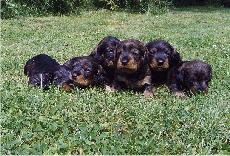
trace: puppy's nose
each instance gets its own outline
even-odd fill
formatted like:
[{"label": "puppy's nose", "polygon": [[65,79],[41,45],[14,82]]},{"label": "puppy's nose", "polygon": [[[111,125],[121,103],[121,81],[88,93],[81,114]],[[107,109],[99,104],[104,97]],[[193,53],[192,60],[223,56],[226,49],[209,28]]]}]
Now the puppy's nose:
[{"label": "puppy's nose", "polygon": [[122,65],[126,66],[128,64],[129,60],[127,57],[123,57],[125,58],[122,58],[121,63],[122,61]]},{"label": "puppy's nose", "polygon": [[159,66],[163,65],[165,61],[164,59],[158,59],[157,61]]}]

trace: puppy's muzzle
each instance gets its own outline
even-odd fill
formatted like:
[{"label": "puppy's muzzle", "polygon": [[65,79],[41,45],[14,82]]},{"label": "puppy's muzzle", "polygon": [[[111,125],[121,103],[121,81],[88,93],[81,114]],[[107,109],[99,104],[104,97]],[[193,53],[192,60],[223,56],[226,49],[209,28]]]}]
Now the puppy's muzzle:
[{"label": "puppy's muzzle", "polygon": [[72,78],[75,79],[80,75],[81,75],[81,71],[73,71],[72,74]]},{"label": "puppy's muzzle", "polygon": [[197,87],[196,89],[198,93],[200,93],[207,94],[208,92],[208,88],[206,87]]},{"label": "puppy's muzzle", "polygon": [[166,60],[162,58],[158,58],[157,60],[158,66],[163,66],[163,65],[165,61]]}]

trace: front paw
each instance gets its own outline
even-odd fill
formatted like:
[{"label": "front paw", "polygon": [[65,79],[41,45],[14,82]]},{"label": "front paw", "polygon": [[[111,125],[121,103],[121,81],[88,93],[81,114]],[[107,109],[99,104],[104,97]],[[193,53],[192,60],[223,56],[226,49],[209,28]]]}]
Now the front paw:
[{"label": "front paw", "polygon": [[184,97],[186,95],[182,92],[177,92],[175,93],[177,97]]},{"label": "front paw", "polygon": [[146,87],[146,89],[144,91],[144,96],[148,98],[153,98],[153,87],[151,86],[150,86]]},{"label": "front paw", "polygon": [[105,87],[107,92],[109,93],[113,93],[117,90],[113,87],[115,86],[110,86],[106,85]]}]

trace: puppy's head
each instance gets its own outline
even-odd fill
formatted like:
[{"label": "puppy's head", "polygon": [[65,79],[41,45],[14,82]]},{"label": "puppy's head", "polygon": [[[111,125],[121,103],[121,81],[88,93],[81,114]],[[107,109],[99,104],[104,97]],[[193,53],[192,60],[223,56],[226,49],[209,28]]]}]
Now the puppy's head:
[{"label": "puppy's head", "polygon": [[133,73],[139,70],[139,68],[143,65],[144,61],[145,54],[147,51],[147,50],[144,45],[144,44],[137,40],[129,39],[130,40],[125,40],[123,41],[119,44],[118,45],[116,49],[116,58],[117,66],[116,66],[119,71],[129,74]]},{"label": "puppy's head", "polygon": [[56,85],[54,86],[60,87],[66,91],[74,90],[73,89],[73,83],[70,79],[69,77],[70,73],[70,69],[66,66],[60,65],[61,66],[57,66],[54,70],[53,68],[52,77],[51,81]]},{"label": "puppy's head", "polygon": [[48,90],[49,88],[50,79],[50,75],[47,73],[43,73],[37,72],[39,73],[34,74],[29,77],[29,84],[30,86],[34,86],[39,88],[43,88],[44,90]]},{"label": "puppy's head", "polygon": [[201,61],[197,60],[195,60],[193,61],[185,62],[180,72],[179,77],[184,83],[185,87],[189,89],[193,94],[199,93],[200,92],[206,94],[208,93],[208,83],[211,81],[212,77],[212,70],[210,65]]},{"label": "puppy's head", "polygon": [[80,59],[78,59],[74,62],[72,70],[69,77],[73,81],[74,85],[84,88],[94,85],[98,81],[103,81],[103,78],[102,73],[101,75],[103,69],[102,68],[96,61],[89,57],[83,57]]},{"label": "puppy's head", "polygon": [[148,48],[148,53],[145,58],[151,69],[155,71],[164,71],[175,65],[179,64],[182,60],[182,59],[177,51],[167,42],[163,40],[155,40],[146,44],[147,50]]},{"label": "puppy's head", "polygon": [[105,37],[94,50],[90,55],[91,56],[93,56],[96,60],[100,62],[100,64],[104,67],[115,68],[115,50],[118,43],[120,43],[120,39],[119,41],[116,37],[114,37],[108,36],[110,37]]}]

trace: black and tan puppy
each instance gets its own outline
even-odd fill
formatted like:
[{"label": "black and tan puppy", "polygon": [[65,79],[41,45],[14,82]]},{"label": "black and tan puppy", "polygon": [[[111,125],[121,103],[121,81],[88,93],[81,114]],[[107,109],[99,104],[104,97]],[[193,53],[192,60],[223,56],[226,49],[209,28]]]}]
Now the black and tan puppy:
[{"label": "black and tan puppy", "polygon": [[69,78],[70,73],[70,69],[66,66],[62,65],[59,65],[52,69],[51,74],[51,82],[55,84],[54,85],[60,88],[61,88],[66,91],[70,91],[74,89],[73,81]]},{"label": "black and tan puppy", "polygon": [[99,62],[102,66],[105,71],[106,75],[105,76],[105,81],[106,85],[111,87],[112,82],[113,82],[115,66],[115,50],[118,43],[119,45],[120,41],[120,40],[115,37],[113,37],[109,36],[102,39],[98,45],[93,51],[90,55],[91,56]]},{"label": "black and tan puppy", "polygon": [[89,56],[84,56],[80,57],[76,57],[72,59],[71,59],[64,64],[64,66],[67,66],[71,71],[69,77],[70,79],[76,87],[85,88],[90,86],[99,85],[104,85],[104,77],[105,73],[101,65],[93,58]]},{"label": "black and tan puppy", "polygon": [[69,78],[69,72],[67,68],[65,68],[59,64],[56,60],[45,54],[40,54],[28,60],[24,68],[24,71],[25,75],[29,76],[29,84],[33,86],[40,87],[41,87],[45,90],[48,90],[49,88],[50,83],[54,83],[57,87],[61,87],[65,90],[70,90],[71,88],[71,84]]},{"label": "black and tan puppy", "polygon": [[152,81],[154,84],[155,85],[165,84],[167,80],[167,74],[169,69],[178,64],[182,62],[182,59],[178,52],[167,42],[163,40],[155,40],[150,42],[145,45],[147,48],[149,53],[146,56],[146,61],[149,65],[151,70],[152,76]]},{"label": "black and tan puppy", "polygon": [[208,84],[211,80],[212,78],[212,69],[210,65],[199,60],[195,60],[193,61],[189,61],[182,63],[179,65],[169,70],[168,76],[167,85],[170,91],[174,93],[178,96],[183,96],[190,91],[194,94],[201,92],[204,94],[208,94]]},{"label": "black and tan puppy", "polygon": [[29,76],[29,83],[30,85],[43,88],[44,90],[48,90],[49,89],[49,85],[51,81],[51,72],[55,67],[59,66],[59,64],[56,60],[45,54],[40,54],[28,60],[24,68],[24,71],[25,75]]},{"label": "black and tan puppy", "polygon": [[144,63],[144,58],[147,51],[146,46],[145,48],[144,44],[137,40],[129,39],[130,40],[125,40],[123,41],[119,44],[118,45],[116,49],[116,61],[117,63],[114,76],[114,91],[121,89],[131,89],[141,91],[143,91],[145,96],[148,97],[152,97],[153,95],[153,88],[151,84],[151,73],[148,65]]}]

